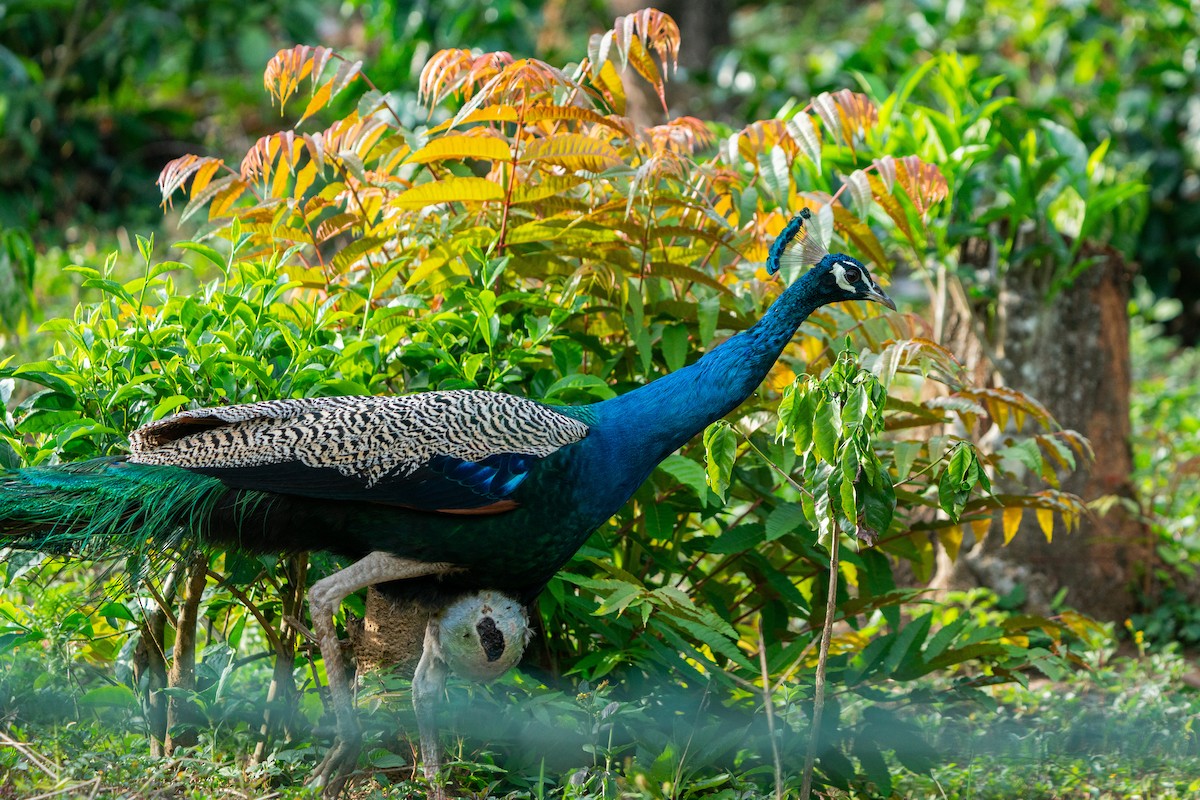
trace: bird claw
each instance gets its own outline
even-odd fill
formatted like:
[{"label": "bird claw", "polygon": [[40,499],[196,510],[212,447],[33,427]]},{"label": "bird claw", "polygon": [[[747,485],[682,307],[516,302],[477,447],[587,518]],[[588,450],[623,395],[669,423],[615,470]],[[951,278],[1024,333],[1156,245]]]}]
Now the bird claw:
[{"label": "bird claw", "polygon": [[349,739],[338,736],[327,752],[323,760],[314,771],[307,784],[308,788],[321,792],[321,796],[327,800],[334,800],[339,796],[356,764],[358,755],[361,749],[361,742],[356,739]]}]

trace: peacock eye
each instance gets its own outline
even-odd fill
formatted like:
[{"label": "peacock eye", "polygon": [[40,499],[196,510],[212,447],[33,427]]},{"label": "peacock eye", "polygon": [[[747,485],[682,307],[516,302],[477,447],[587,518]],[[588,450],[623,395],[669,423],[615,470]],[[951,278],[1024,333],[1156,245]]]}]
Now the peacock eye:
[{"label": "peacock eye", "polygon": [[845,274],[846,279],[851,283],[859,281],[861,277],[860,271],[856,268],[851,267],[851,268],[846,269]]}]

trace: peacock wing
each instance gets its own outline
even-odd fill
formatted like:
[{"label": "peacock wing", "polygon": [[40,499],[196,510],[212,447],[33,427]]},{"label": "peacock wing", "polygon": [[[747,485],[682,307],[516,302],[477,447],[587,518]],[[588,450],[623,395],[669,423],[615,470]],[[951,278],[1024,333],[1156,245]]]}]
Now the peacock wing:
[{"label": "peacock wing", "polygon": [[176,466],[213,476],[234,487],[319,498],[353,500],[400,505],[417,509],[485,513],[512,508],[512,494],[540,460],[586,437],[588,425],[550,407],[520,397],[484,391],[460,390],[393,397],[327,397],[272,401],[185,411],[135,430],[130,437],[130,462]]}]

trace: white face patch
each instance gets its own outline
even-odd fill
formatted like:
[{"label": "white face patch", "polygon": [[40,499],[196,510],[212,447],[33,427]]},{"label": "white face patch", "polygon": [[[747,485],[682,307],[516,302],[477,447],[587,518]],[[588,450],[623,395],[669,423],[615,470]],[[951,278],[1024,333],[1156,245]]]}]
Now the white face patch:
[{"label": "white face patch", "polygon": [[855,295],[858,291],[849,282],[846,277],[846,267],[855,267],[855,265],[844,262],[836,262],[832,267],[832,273],[838,285],[847,292]]}]

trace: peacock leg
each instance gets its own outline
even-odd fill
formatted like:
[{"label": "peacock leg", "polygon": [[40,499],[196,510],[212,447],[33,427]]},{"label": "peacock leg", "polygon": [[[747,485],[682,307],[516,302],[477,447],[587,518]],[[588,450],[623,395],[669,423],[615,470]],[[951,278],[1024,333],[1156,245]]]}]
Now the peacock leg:
[{"label": "peacock leg", "polygon": [[447,674],[447,666],[440,648],[440,622],[432,617],[427,624],[421,657],[415,670],[412,682],[412,700],[418,723],[421,756],[424,773],[431,786],[430,800],[444,800],[445,793],[440,774],[440,749],[438,739],[437,712],[443,696]]},{"label": "peacock leg", "polygon": [[425,563],[401,558],[382,552],[373,552],[355,563],[314,583],[309,592],[309,602],[313,625],[324,662],[336,721],[335,741],[309,782],[313,788],[322,788],[325,798],[337,797],[356,761],[361,745],[361,730],[355,715],[351,688],[346,676],[333,616],[342,601],[347,595],[373,584],[452,572],[456,567],[445,563]]}]

